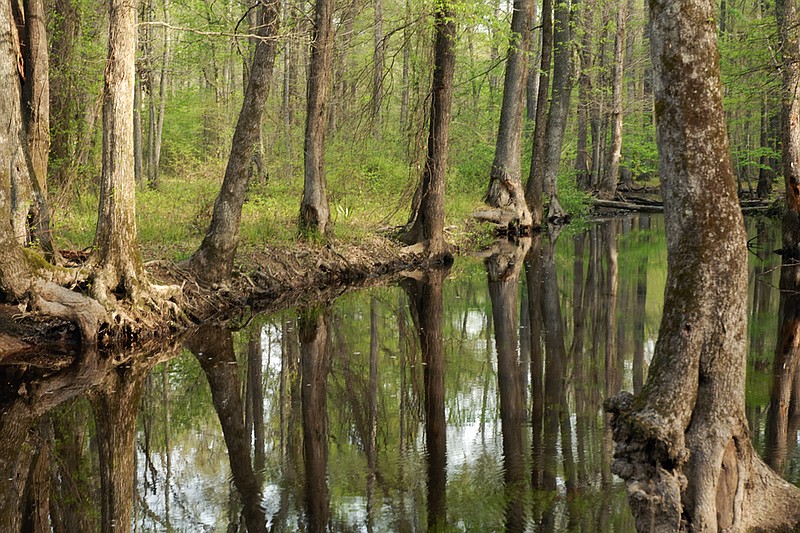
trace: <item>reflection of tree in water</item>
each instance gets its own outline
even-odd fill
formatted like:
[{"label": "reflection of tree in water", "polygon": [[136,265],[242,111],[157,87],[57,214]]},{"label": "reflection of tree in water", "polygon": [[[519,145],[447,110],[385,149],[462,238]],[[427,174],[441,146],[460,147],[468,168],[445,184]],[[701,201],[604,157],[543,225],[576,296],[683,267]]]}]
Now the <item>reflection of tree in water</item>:
[{"label": "reflection of tree in water", "polygon": [[800,256],[797,244],[800,240],[800,222],[795,214],[788,212],[783,221],[783,256],[780,279],[780,296],[778,330],[778,337],[773,364],[773,376],[766,432],[766,463],[781,476],[785,473],[788,460],[789,445],[797,445],[797,433],[800,426]]},{"label": "reflection of tree in water", "polygon": [[446,500],[446,464],[447,460],[446,445],[445,392],[443,329],[442,331],[443,307],[442,285],[448,270],[436,270],[421,275],[422,279],[407,278],[401,283],[409,298],[411,314],[418,332],[424,373],[425,440],[427,455],[427,503],[428,531],[443,531],[447,525]]},{"label": "reflection of tree in water", "polygon": [[242,514],[249,533],[266,532],[266,520],[264,511],[261,505],[261,488],[254,471],[251,461],[249,436],[245,428],[244,413],[238,369],[231,331],[223,326],[211,325],[202,327],[186,341],[186,345],[195,355],[206,375],[211,391],[213,404],[221,425],[228,453],[234,484],[242,503]]},{"label": "reflection of tree in water", "polygon": [[497,383],[500,400],[500,415],[503,440],[503,459],[506,507],[505,512],[505,531],[523,531],[525,526],[524,496],[527,485],[523,452],[524,447],[522,430],[525,417],[523,405],[520,360],[517,348],[518,344],[519,280],[525,257],[530,245],[530,239],[523,239],[518,246],[503,247],[499,245],[491,250],[491,254],[485,261],[488,277],[489,292],[492,304],[492,316],[497,354]]}]

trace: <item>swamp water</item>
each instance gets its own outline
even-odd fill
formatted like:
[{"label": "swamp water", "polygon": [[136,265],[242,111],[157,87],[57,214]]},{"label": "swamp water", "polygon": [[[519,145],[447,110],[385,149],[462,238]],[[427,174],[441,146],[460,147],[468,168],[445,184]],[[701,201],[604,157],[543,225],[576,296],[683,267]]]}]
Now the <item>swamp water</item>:
[{"label": "swamp water", "polygon": [[[346,294],[327,307],[252,317],[236,332],[205,326],[161,362],[133,375],[142,398],[118,410],[115,421],[128,418],[135,427],[134,485],[130,512],[135,531],[349,531],[634,531],[623,483],[609,472],[613,445],[602,407],[603,399],[623,389],[637,391],[643,384],[657,335],[666,275],[666,254],[662,217],[640,216],[595,222],[583,230],[567,228],[552,247],[546,239],[532,242],[530,254],[509,245],[482,259],[459,258],[450,270],[411,276],[397,285]],[[49,449],[49,513],[70,530],[95,530],[100,522],[98,439],[88,400],[69,396],[61,404],[44,406],[16,425],[8,422],[17,407],[0,407],[0,428],[39,427],[30,448]],[[751,300],[747,408],[754,441],[761,453],[774,453],[765,444],[772,360],[777,334],[779,257],[770,252],[780,246],[779,229],[770,223],[749,221]],[[785,452],[786,477],[796,483],[800,481],[796,431]],[[19,497],[13,477],[1,485],[0,518]],[[6,437],[0,445],[0,464],[20,468],[9,455],[19,451]],[[27,488],[36,487],[36,469],[31,467]],[[103,403],[93,396],[94,409]]]}]

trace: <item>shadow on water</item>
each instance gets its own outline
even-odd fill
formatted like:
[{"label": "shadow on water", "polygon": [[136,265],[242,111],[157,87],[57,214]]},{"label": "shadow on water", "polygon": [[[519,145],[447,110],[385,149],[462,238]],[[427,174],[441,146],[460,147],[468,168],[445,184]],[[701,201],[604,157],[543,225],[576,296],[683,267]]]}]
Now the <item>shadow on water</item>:
[{"label": "shadow on water", "polygon": [[[0,531],[118,531],[504,531],[581,532],[634,530],[623,486],[609,471],[612,443],[602,408],[604,398],[622,389],[638,391],[645,380],[658,329],[667,270],[662,218],[642,216],[594,222],[587,230],[496,244],[478,259],[461,258],[451,269],[409,275],[397,285],[344,295],[329,306],[257,316],[244,326],[206,325],[185,338],[181,345],[112,359],[94,354],[54,354],[50,363],[0,365]],[[798,363],[793,358],[800,320],[797,262],[770,253],[780,247],[778,227],[760,221],[750,223],[751,300],[747,409],[755,444],[772,466],[794,482],[800,481],[797,435],[800,418]]]}]

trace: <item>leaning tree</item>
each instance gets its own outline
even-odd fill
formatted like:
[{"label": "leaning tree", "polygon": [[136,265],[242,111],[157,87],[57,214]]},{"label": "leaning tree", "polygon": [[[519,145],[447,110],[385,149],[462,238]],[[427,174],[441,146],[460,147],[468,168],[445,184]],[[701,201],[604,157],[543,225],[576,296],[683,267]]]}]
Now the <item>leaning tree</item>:
[{"label": "leaning tree", "polygon": [[616,443],[613,471],[625,479],[638,531],[733,531],[788,529],[800,521],[800,490],[776,475],[760,459],[752,446],[745,410],[747,271],[746,236],[733,173],[723,111],[713,0],[654,0],[651,5],[651,50],[654,67],[655,105],[668,253],[668,271],[662,320],[649,376],[640,394],[622,393],[607,401]]}]

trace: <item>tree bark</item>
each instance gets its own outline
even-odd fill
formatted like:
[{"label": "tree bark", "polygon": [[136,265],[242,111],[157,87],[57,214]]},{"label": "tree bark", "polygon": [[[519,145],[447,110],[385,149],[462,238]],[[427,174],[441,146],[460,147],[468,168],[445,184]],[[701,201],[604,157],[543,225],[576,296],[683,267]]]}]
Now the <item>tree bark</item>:
[{"label": "tree bark", "polygon": [[50,141],[50,106],[49,57],[44,4],[42,0],[25,0],[24,4],[25,18],[25,44],[23,48],[25,64],[25,82],[23,86],[23,96],[25,104],[25,117],[29,157],[31,166],[33,193],[33,207],[29,216],[33,236],[40,244],[47,255],[52,258],[59,258],[53,243],[50,227],[50,213],[47,182]]},{"label": "tree bark", "polygon": [[578,79],[579,95],[577,122],[577,151],[575,165],[577,186],[580,190],[587,191],[591,189],[591,171],[588,144],[590,101],[593,91],[591,74],[593,63],[592,36],[595,25],[595,0],[585,0],[581,12],[581,25],[583,33],[581,43],[579,56],[580,62],[580,71]]},{"label": "tree bark", "polygon": [[615,41],[614,50],[614,62],[612,80],[611,127],[611,142],[608,154],[608,162],[605,167],[604,176],[599,188],[599,197],[606,199],[611,199],[615,198],[620,169],[622,142],[622,101],[624,61],[624,53],[626,25],[626,6],[623,1],[617,8]]},{"label": "tree bark", "polygon": [[135,301],[146,281],[141,255],[138,247],[135,214],[135,187],[133,137],[133,106],[135,67],[136,29],[136,12],[134,4],[125,0],[111,0],[109,7],[109,33],[107,65],[105,71],[105,87],[103,109],[103,160],[100,184],[100,199],[94,249],[91,259],[94,269],[92,276],[92,296],[100,302],[114,301],[114,293],[121,292],[127,297]]},{"label": "tree bark", "polygon": [[514,0],[511,33],[505,76],[501,113],[494,160],[490,172],[488,190],[485,197],[485,202],[492,207],[510,209],[516,217],[515,223],[525,233],[532,224],[532,217],[526,203],[520,175],[521,170],[522,129],[526,83],[529,69],[527,59],[531,38],[530,24],[532,19],[533,2],[529,0]]},{"label": "tree bark", "polygon": [[400,239],[407,244],[424,243],[429,255],[433,256],[445,252],[444,227],[444,215],[445,185],[449,145],[449,129],[451,114],[455,60],[456,27],[452,7],[449,0],[439,0],[436,5],[434,25],[435,32],[434,66],[431,101],[431,112],[427,154],[423,173],[415,195],[420,201],[414,206],[408,223],[401,233]]},{"label": "tree bark", "polygon": [[249,169],[253,152],[258,141],[262,114],[269,91],[277,46],[276,35],[278,31],[280,0],[263,0],[261,4],[261,40],[256,47],[250,76],[236,127],[223,183],[215,203],[211,222],[201,245],[186,263],[206,283],[220,283],[230,276],[238,243],[242,209],[250,176]]},{"label": "tree bark", "polygon": [[746,347],[747,264],[746,235],[738,202],[723,112],[713,2],[692,3],[686,0],[658,0],[651,3],[651,42],[654,67],[657,132],[667,235],[668,269],[663,316],[651,368],[642,392],[634,398],[625,392],[608,401],[616,447],[613,471],[627,481],[629,499],[638,530],[705,531],[791,528],[800,518],[800,491],[777,476],[758,458],[752,446],[744,406]]},{"label": "tree bark", "polygon": [[544,161],[543,190],[549,201],[547,216],[548,221],[559,222],[564,220],[567,216],[558,202],[558,173],[573,82],[572,51],[572,10],[577,10],[579,0],[575,0],[571,2],[559,2],[555,5],[553,19],[554,62],[552,96],[547,121]]},{"label": "tree bark", "polygon": [[542,225],[544,208],[543,203],[543,196],[546,142],[547,105],[550,88],[550,78],[553,47],[553,15],[552,0],[543,0],[542,4],[541,45],[541,64],[536,109],[535,124],[533,137],[531,166],[525,192],[526,199],[532,218],[532,227],[538,227]]},{"label": "tree bark", "polygon": [[385,47],[383,27],[383,0],[374,0],[374,43],[373,66],[372,103],[372,124],[374,135],[380,139],[382,126],[381,121],[381,113],[383,102],[383,97],[384,89],[383,85],[385,54]]},{"label": "tree bark", "polygon": [[325,138],[328,120],[327,113],[328,96],[333,64],[333,20],[334,0],[316,0],[310,62],[307,97],[307,111],[304,150],[304,190],[300,208],[299,227],[302,233],[326,235],[329,229],[330,215],[326,188],[325,161]]}]

